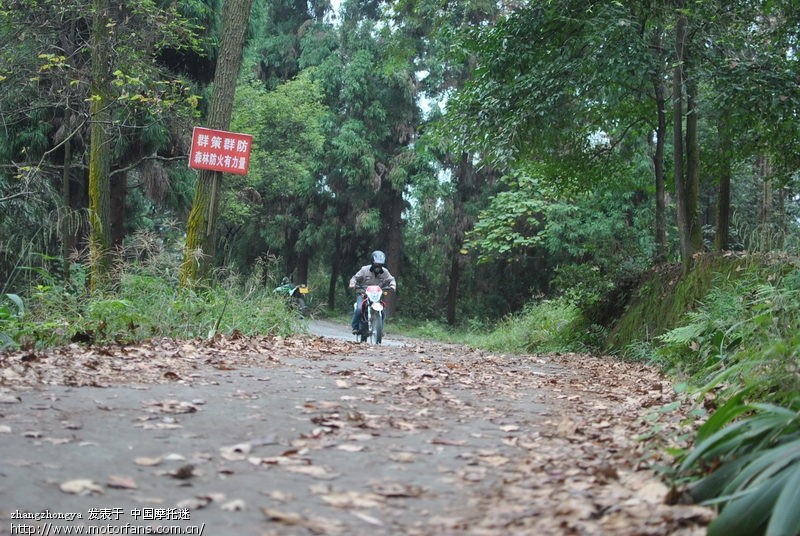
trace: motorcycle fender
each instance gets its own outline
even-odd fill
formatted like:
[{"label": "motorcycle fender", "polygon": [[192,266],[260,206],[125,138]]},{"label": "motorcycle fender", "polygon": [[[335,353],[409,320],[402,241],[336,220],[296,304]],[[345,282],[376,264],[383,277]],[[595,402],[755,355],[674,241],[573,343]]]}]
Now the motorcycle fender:
[{"label": "motorcycle fender", "polygon": [[379,312],[383,310],[384,308],[384,306],[380,303],[373,303],[371,306],[372,309]]}]

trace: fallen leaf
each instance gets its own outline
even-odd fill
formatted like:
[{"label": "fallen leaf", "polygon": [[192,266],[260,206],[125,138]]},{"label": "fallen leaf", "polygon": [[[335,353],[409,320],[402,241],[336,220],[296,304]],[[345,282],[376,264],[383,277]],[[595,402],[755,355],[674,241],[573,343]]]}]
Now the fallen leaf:
[{"label": "fallen leaf", "polygon": [[167,473],[170,476],[174,478],[184,480],[189,479],[195,476],[194,469],[194,465],[190,464],[187,464]]},{"label": "fallen leaf", "polygon": [[67,493],[81,495],[102,494],[103,490],[101,486],[98,485],[90,479],[74,479],[62,483],[60,486],[61,491]]},{"label": "fallen leaf", "polygon": [[245,460],[252,449],[252,445],[249,443],[241,443],[231,446],[221,447],[220,450],[221,456],[228,461],[240,461]]},{"label": "fallen leaf", "polygon": [[432,444],[452,446],[462,446],[466,444],[466,442],[462,440],[454,440],[443,438],[435,438],[430,441]]},{"label": "fallen leaf", "polygon": [[383,505],[385,500],[383,496],[371,493],[363,493],[352,491],[347,491],[343,492],[335,492],[320,496],[321,499],[328,504],[336,507],[349,509],[352,508],[368,508],[379,507]]},{"label": "fallen leaf", "polygon": [[383,522],[376,518],[362,512],[354,511],[349,512],[356,517],[369,524],[379,526],[384,526]]},{"label": "fallen leaf", "polygon": [[307,475],[319,479],[328,480],[336,478],[340,475],[328,472],[325,468],[319,466],[307,465],[287,465],[282,467],[286,470],[295,473]]},{"label": "fallen leaf", "polygon": [[265,507],[261,509],[268,521],[277,522],[290,526],[297,526],[302,527],[314,534],[339,535],[343,533],[343,525],[340,521],[331,519],[307,517],[295,512],[284,512]]},{"label": "fallen leaf", "polygon": [[220,508],[224,511],[242,511],[246,509],[246,504],[244,500],[240,499],[236,499],[223,504]]},{"label": "fallen leaf", "polygon": [[137,485],[133,479],[133,478],[126,476],[113,475],[109,475],[108,480],[106,486],[110,488],[125,489],[137,489]]},{"label": "fallen leaf", "polygon": [[177,508],[186,508],[190,510],[194,510],[201,509],[208,505],[211,501],[210,497],[193,497],[195,498],[186,499],[178,502],[176,505]]},{"label": "fallen leaf", "polygon": [[394,498],[407,497],[418,497],[424,493],[424,488],[414,485],[396,482],[382,482],[373,484],[371,487],[375,493],[384,497]]},{"label": "fallen leaf", "polygon": [[359,452],[364,450],[365,446],[361,445],[351,444],[340,444],[335,448],[348,452]]},{"label": "fallen leaf", "polygon": [[160,457],[138,457],[133,460],[136,465],[148,467],[156,466],[162,463],[163,459]]},{"label": "fallen leaf", "polygon": [[4,388],[0,388],[0,403],[5,404],[16,404],[21,402],[21,398],[9,390]]}]

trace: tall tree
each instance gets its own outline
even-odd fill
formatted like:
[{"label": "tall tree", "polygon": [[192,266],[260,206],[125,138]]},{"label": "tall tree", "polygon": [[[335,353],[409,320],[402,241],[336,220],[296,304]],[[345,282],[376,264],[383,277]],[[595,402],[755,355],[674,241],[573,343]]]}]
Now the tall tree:
[{"label": "tall tree", "polygon": [[[242,60],[246,31],[253,0],[226,0],[223,5],[221,43],[214,78],[214,88],[208,112],[207,124],[208,128],[225,130],[229,129],[237,79]],[[221,171],[201,170],[196,184],[194,201],[188,219],[184,258],[181,268],[180,280],[182,285],[190,286],[202,280],[210,278],[215,256],[215,228],[222,176]]]},{"label": "tall tree", "polygon": [[324,248],[324,212],[328,196],[320,187],[319,165],[324,139],[322,124],[328,118],[327,110],[322,104],[322,92],[319,84],[311,81],[310,71],[300,73],[294,80],[281,83],[272,91],[265,90],[261,81],[253,80],[237,89],[232,126],[238,132],[247,132],[254,136],[249,176],[234,176],[227,187],[222,207],[223,223],[227,229],[226,242],[231,249],[231,255],[244,266],[269,253],[280,253],[283,263],[282,275],[293,275],[296,283],[307,283],[308,263],[313,253]]},{"label": "tall tree", "polygon": [[111,46],[110,30],[113,26],[109,13],[110,7],[109,0],[93,0],[92,45],[90,91],[90,104],[91,130],[89,160],[89,198],[91,289],[101,290],[107,287],[111,262],[110,182],[111,140],[109,133],[111,126],[113,96],[110,85],[112,67],[110,58]]},{"label": "tall tree", "polygon": [[[112,0],[96,5],[87,0],[24,2],[13,0],[2,3],[3,15],[0,24],[3,76],[8,78],[0,88],[0,108],[6,128],[0,133],[3,163],[22,171],[21,176],[37,184],[28,200],[28,207],[37,206],[36,228],[46,229],[56,213],[61,233],[42,232],[42,236],[61,238],[64,248],[54,241],[36,247],[54,256],[60,251],[66,259],[72,255],[72,241],[81,249],[89,242],[91,257],[91,286],[103,285],[114,240],[114,222],[125,214],[125,206],[113,206],[109,183],[119,189],[124,171],[137,170],[144,161],[156,161],[165,148],[180,145],[167,131],[167,125],[184,116],[192,97],[185,84],[154,60],[166,47],[192,52],[197,44],[195,28],[172,7],[162,8],[148,0],[120,3]],[[46,192],[60,188],[62,203],[54,205]],[[27,232],[21,219],[15,229],[20,234]],[[93,223],[89,228],[82,220],[86,212]]]}]

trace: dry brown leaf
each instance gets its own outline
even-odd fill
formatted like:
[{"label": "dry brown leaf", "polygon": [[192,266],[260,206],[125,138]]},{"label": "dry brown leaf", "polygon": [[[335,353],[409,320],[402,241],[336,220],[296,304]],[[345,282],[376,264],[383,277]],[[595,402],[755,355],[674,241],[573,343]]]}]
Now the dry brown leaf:
[{"label": "dry brown leaf", "polygon": [[340,444],[335,448],[348,452],[360,452],[365,449],[365,445],[347,444]]},{"label": "dry brown leaf", "polygon": [[396,482],[382,482],[372,484],[371,488],[376,494],[390,498],[413,498],[421,496],[424,492],[424,488],[414,485]]}]

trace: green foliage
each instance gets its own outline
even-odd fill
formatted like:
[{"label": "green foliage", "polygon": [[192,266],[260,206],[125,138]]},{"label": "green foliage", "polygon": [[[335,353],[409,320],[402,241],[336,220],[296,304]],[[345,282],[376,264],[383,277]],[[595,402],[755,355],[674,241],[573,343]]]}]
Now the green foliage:
[{"label": "green foliage", "polygon": [[[313,81],[311,71],[306,71],[293,80],[282,83],[271,91],[264,90],[256,80],[240,85],[236,92],[232,127],[235,131],[250,133],[254,138],[249,175],[231,177],[227,182],[221,207],[222,225],[238,232],[227,235],[231,257],[244,267],[266,250],[269,244],[287,257],[304,250],[312,250],[318,246],[319,238],[302,234],[315,223],[319,223],[324,211],[325,196],[319,192],[319,161],[324,141],[323,124],[328,112],[322,101],[323,96],[319,84]],[[306,244],[299,239],[305,235]]]},{"label": "green foliage", "polygon": [[693,269],[684,275],[680,266],[669,264],[655,267],[644,275],[634,294],[629,299],[623,314],[617,320],[607,342],[607,349],[625,355],[627,344],[643,342],[652,342],[657,337],[672,329],[680,326],[681,319],[689,312],[694,310],[713,286],[714,280],[727,281],[735,279],[747,271],[755,263],[747,256],[722,256],[708,255],[698,258]]},{"label": "green foliage", "polygon": [[0,350],[6,349],[14,344],[14,337],[18,335],[18,330],[25,313],[25,309],[23,301],[17,294],[6,293],[0,297]]},{"label": "green foliage", "polygon": [[[216,333],[271,334],[288,335],[305,329],[304,323],[289,310],[285,301],[272,293],[272,287],[264,285],[263,267],[258,265],[249,278],[243,279],[230,272],[221,278],[219,284],[205,289],[179,289],[177,274],[181,257],[179,248],[141,237],[125,252],[131,260],[118,264],[115,268],[119,285],[113,295],[86,294],[71,284],[63,285],[47,273],[40,274],[51,284],[39,284],[23,293],[7,294],[0,304],[0,344],[6,349],[32,346],[43,347],[66,344],[72,341],[96,343],[128,342],[160,336],[179,338],[207,337]],[[81,271],[76,269],[75,275],[80,277]]]},{"label": "green foliage", "polygon": [[709,535],[795,534],[798,523],[796,504],[797,480],[800,476],[800,402],[796,396],[800,391],[800,335],[800,265],[795,258],[776,255],[707,256],[697,259],[690,273],[665,270],[656,273],[640,288],[638,296],[617,327],[616,338],[630,340],[624,354],[656,362],[676,376],[687,378],[697,398],[717,408],[698,431],[695,446],[683,454],[677,476],[691,483],[688,491],[695,500],[721,507],[720,515],[708,528]]},{"label": "green foliage", "polygon": [[[529,166],[502,179],[503,190],[494,196],[468,235],[467,247],[477,249],[479,262],[487,262],[493,259],[515,261],[531,258],[545,258],[549,264],[544,278],[548,285],[536,290],[565,296],[582,310],[584,315],[594,324],[608,325],[619,316],[627,296],[628,287],[638,281],[639,274],[650,265],[655,245],[648,234],[652,218],[643,189],[621,190],[614,188],[598,188],[593,193],[565,197],[552,187],[545,167]],[[636,187],[635,180],[629,186]]]},{"label": "green foliage", "polygon": [[603,339],[603,332],[595,327],[587,327],[578,309],[566,300],[545,300],[540,302],[530,304],[518,313],[504,317],[499,322],[487,323],[474,319],[457,328],[448,327],[430,320],[421,322],[406,319],[398,321],[404,334],[466,345],[491,351],[524,354],[554,352],[585,351],[597,348],[597,344]]},{"label": "green foliage", "polygon": [[705,391],[713,391],[724,400],[740,389],[745,389],[754,399],[776,403],[788,403],[800,389],[800,377],[798,373],[798,357],[800,353],[800,292],[800,266],[794,263],[773,265],[769,263],[741,272],[736,278],[724,279],[719,276],[715,277],[711,288],[694,311],[689,312],[678,326],[659,337],[660,346],[656,355],[670,368],[677,369],[690,376]]},{"label": "green foliage", "polygon": [[[794,535],[800,525],[800,512],[797,508],[800,485],[800,402],[796,399],[790,408],[760,403],[744,403],[741,396],[748,392],[743,391],[716,412],[698,431],[696,446],[682,462],[680,469],[684,474],[702,472],[705,476],[692,485],[689,492],[695,500],[709,504],[718,504],[722,512],[708,527],[708,536],[749,536],[757,533],[771,536]],[[707,468],[719,466],[708,474]],[[745,413],[745,418],[735,419]]]}]

